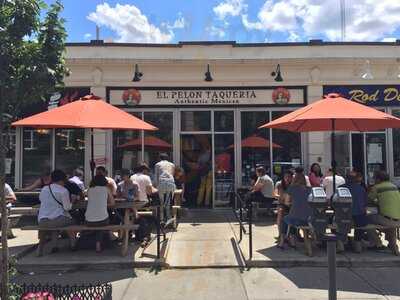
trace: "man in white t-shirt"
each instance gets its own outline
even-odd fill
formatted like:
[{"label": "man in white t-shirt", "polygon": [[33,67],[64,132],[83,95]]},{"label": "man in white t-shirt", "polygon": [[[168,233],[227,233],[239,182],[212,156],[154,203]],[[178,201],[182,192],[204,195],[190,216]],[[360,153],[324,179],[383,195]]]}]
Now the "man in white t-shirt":
[{"label": "man in white t-shirt", "polygon": [[[6,183],[5,184],[4,189],[4,193],[5,199],[10,209],[12,203],[16,202],[16,197],[11,187]],[[16,237],[15,236],[12,231],[11,229],[10,222],[8,222],[7,233],[7,239],[11,239]]]},{"label": "man in white t-shirt", "polygon": [[262,203],[268,207],[271,207],[275,196],[274,185],[273,181],[270,176],[267,175],[264,167],[261,166],[256,168],[257,180],[252,189],[252,190],[248,196],[247,201]]},{"label": "man in white t-shirt", "polygon": [[173,163],[168,160],[169,156],[165,153],[161,153],[159,162],[155,164],[155,174],[154,181],[155,185],[158,190],[161,204],[161,212],[160,214],[161,220],[166,222],[170,219],[172,207],[171,202],[173,198],[173,192],[175,191],[176,187],[174,178],[175,166]]},{"label": "man in white t-shirt", "polygon": [[[333,189],[333,174],[332,169],[329,169],[327,174],[324,179],[323,178],[322,184],[325,190],[326,194],[328,200],[330,200],[334,192]],[[335,177],[335,186],[336,188],[346,183],[344,178],[338,174],[336,174]]]},{"label": "man in white t-shirt", "polygon": [[69,177],[69,181],[75,183],[83,192],[85,189],[84,183],[83,181],[84,173],[82,169],[78,168],[73,171],[73,175],[70,179]]},{"label": "man in white t-shirt", "polygon": [[148,174],[150,170],[148,166],[144,163],[138,167],[135,174],[131,176],[131,180],[136,183],[139,187],[139,198],[138,196],[139,201],[149,202],[148,194],[149,196],[158,191],[153,187],[150,177],[146,174]]}]

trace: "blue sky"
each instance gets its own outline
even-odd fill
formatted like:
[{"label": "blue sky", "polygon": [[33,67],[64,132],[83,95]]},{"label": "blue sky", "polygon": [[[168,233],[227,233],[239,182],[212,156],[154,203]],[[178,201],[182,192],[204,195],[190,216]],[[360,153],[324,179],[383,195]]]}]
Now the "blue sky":
[{"label": "blue sky", "polygon": [[[238,42],[271,42],[304,41],[316,38],[335,41],[341,39],[340,16],[340,0],[137,0],[133,1],[65,0],[63,16],[67,22],[68,42],[80,42],[94,39],[96,23],[100,26],[101,38],[118,42],[140,42],[173,43],[190,40],[234,40]],[[346,15],[346,41],[392,41],[400,37],[400,1],[388,0],[347,0],[345,9]],[[49,4],[53,1],[45,0]]]}]

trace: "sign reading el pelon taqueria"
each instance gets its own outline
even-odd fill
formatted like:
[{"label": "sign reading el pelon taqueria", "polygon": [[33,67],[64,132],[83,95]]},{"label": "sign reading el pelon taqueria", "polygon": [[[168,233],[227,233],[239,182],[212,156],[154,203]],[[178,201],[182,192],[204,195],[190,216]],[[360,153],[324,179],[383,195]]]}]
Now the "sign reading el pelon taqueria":
[{"label": "sign reading el pelon taqueria", "polygon": [[149,105],[160,106],[169,105],[184,106],[198,105],[196,106],[209,105],[215,106],[222,105],[298,105],[304,104],[305,100],[305,87],[241,87],[237,88],[233,87],[206,88],[194,87],[185,88],[179,87],[175,88],[169,87],[162,88],[146,87],[125,88],[115,87],[108,87],[108,99],[111,104],[116,105],[125,105],[132,106]]},{"label": "sign reading el pelon taqueria", "polygon": [[323,94],[326,95],[330,93],[339,93],[344,97],[350,100],[363,104],[370,106],[400,106],[400,85],[352,85],[338,86],[324,86],[323,90]]}]

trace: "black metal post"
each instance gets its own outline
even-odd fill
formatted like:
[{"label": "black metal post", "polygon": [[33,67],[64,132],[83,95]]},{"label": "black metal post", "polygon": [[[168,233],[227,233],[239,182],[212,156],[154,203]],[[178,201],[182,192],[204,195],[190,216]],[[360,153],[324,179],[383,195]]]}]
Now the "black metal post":
[{"label": "black metal post", "polygon": [[160,229],[161,225],[160,218],[160,207],[159,204],[156,208],[157,220],[157,259],[160,259]]},{"label": "black metal post", "polygon": [[237,199],[239,200],[239,221],[240,219],[239,225],[240,231],[240,235],[239,244],[242,240],[242,236],[243,234],[242,232],[243,228],[242,230],[243,224],[242,226],[243,218],[242,203],[241,199]]},{"label": "black metal post", "polygon": [[335,192],[336,188],[336,170],[335,151],[335,119],[332,119],[332,125],[331,144],[331,151],[332,159],[331,164],[333,180],[333,193],[330,200],[332,200],[332,198]]},{"label": "black metal post", "polygon": [[252,208],[253,205],[250,199],[248,206],[249,206],[248,212],[249,216],[248,215],[249,229],[249,260],[251,260],[253,255],[253,248],[252,231],[252,213],[253,215]]},{"label": "black metal post", "polygon": [[92,180],[94,177],[95,173],[95,169],[96,165],[94,159],[94,131],[92,127],[91,130],[91,158],[90,165]]},{"label": "black metal post", "polygon": [[327,242],[328,262],[329,284],[329,288],[328,292],[329,296],[328,300],[336,300],[337,298],[336,274],[336,244],[337,238],[335,234],[326,234],[325,237]]}]

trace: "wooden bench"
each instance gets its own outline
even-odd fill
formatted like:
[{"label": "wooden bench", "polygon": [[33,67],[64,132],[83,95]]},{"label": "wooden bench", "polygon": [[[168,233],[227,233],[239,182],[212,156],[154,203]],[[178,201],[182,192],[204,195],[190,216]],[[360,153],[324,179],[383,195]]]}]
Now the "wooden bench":
[{"label": "wooden bench", "polygon": [[[96,227],[92,227],[85,225],[74,225],[62,227],[54,228],[44,228],[37,226],[26,226],[21,228],[21,230],[35,230],[39,231],[39,242],[37,250],[37,255],[42,257],[43,253],[43,249],[46,241],[47,232],[70,231],[80,232],[85,231],[96,231],[103,230],[101,231],[123,232],[123,241],[121,249],[121,255],[126,256],[128,251],[129,233],[130,230],[136,230],[139,226],[135,224],[129,224],[125,225],[109,225]],[[56,238],[57,238],[58,234],[54,235],[53,233],[52,237],[51,242]]]},{"label": "wooden bench", "polygon": [[[313,255],[312,246],[312,242],[314,239],[314,235],[310,226],[296,226],[290,225],[302,231],[303,233],[304,240],[305,252],[307,256],[311,256]],[[373,230],[384,231],[388,229],[396,228],[398,230],[400,227],[391,227],[375,224],[368,224],[367,226],[361,227],[353,227],[353,229],[366,230]],[[335,226],[328,226],[328,228],[333,229],[335,229]]]}]

